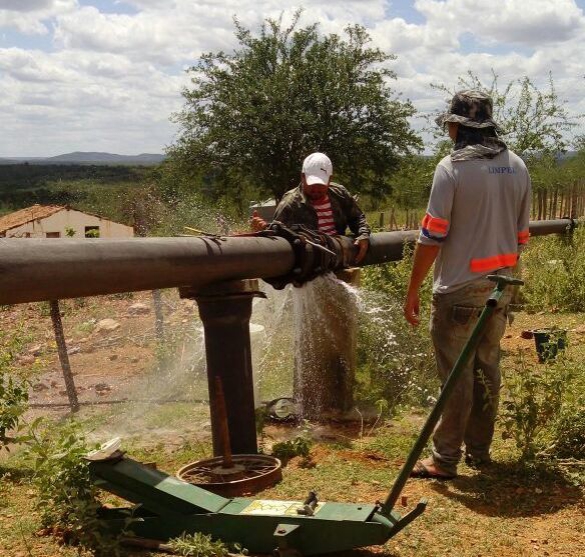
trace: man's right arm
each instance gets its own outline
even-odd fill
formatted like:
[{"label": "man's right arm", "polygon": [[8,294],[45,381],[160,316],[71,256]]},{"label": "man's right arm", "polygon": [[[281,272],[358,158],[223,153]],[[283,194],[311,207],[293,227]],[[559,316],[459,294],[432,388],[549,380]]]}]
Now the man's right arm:
[{"label": "man's right arm", "polygon": [[422,284],[439,253],[442,244],[448,236],[450,225],[455,183],[453,177],[445,167],[439,164],[435,170],[427,211],[421,225],[421,230],[415,253],[412,271],[404,307],[404,315],[407,321],[415,327],[420,323],[420,303],[419,290]]},{"label": "man's right arm", "polygon": [[430,245],[418,243],[415,250],[413,266],[406,298],[404,306],[404,315],[407,321],[414,326],[418,326],[420,319],[420,302],[419,291],[422,284],[433,264],[440,250],[440,245]]}]

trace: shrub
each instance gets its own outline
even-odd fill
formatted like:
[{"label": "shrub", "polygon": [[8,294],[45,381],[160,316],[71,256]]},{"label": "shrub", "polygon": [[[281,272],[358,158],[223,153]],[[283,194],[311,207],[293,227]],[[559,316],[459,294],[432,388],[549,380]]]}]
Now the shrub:
[{"label": "shrub", "polygon": [[[104,534],[103,524],[98,515],[101,505],[97,497],[97,489],[91,481],[88,464],[83,457],[91,450],[83,435],[80,425],[72,421],[58,428],[43,419],[37,419],[30,427],[30,436],[28,453],[32,460],[35,484],[38,489],[37,507],[40,512],[42,524],[61,537],[64,542],[92,550],[94,555],[101,557],[117,557],[123,554],[118,537],[110,537]],[[127,525],[132,522],[132,517],[128,516]]]},{"label": "shrub", "polygon": [[585,460],[585,406],[579,407],[569,407],[562,412],[553,427],[552,434],[553,440],[547,452],[555,457],[561,458]]},{"label": "shrub", "polygon": [[9,442],[19,442],[19,436],[6,437],[9,431],[18,432],[20,420],[27,408],[29,380],[18,374],[15,365],[15,358],[22,350],[25,340],[21,328],[12,333],[0,329],[0,447]]},{"label": "shrub", "polygon": [[530,367],[519,352],[516,361],[516,366],[504,375],[504,392],[499,419],[503,427],[503,437],[514,439],[517,448],[521,451],[521,460],[530,460],[541,454],[547,454],[559,456],[572,452],[577,448],[579,440],[585,438],[585,421],[582,416],[585,393],[582,382],[584,368],[582,363],[575,362],[569,355],[561,354],[553,363]]},{"label": "shrub", "polygon": [[527,311],[551,310],[573,312],[585,312],[585,260],[582,256],[585,251],[585,225],[581,224],[569,237],[556,235],[532,239],[521,259],[522,275],[526,283],[521,291]]},{"label": "shrub", "polygon": [[305,436],[302,435],[290,440],[277,443],[272,446],[272,455],[277,458],[285,462],[294,457],[300,456],[306,459],[309,457],[310,451],[312,444],[312,440]]},{"label": "shrub", "polygon": [[184,557],[227,557],[229,554],[229,548],[225,543],[220,540],[214,541],[211,536],[198,532],[194,534],[184,534],[179,537],[171,539],[167,544],[172,551],[177,554]]}]

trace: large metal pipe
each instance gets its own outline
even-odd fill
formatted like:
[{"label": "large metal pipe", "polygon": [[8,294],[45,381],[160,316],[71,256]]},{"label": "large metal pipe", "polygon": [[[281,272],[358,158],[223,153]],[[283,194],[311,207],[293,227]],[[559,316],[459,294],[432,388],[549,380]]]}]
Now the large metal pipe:
[{"label": "large metal pipe", "polygon": [[564,218],[560,219],[537,221],[530,221],[530,236],[538,236],[552,234],[560,234],[570,232],[576,227],[577,223],[574,219]]},{"label": "large metal pipe", "polygon": [[234,237],[217,239],[205,237],[190,238],[76,239],[0,239],[0,304],[29,302],[185,286],[200,287],[229,279],[266,278],[283,275],[290,271],[294,263],[294,256],[289,242],[281,238]]},{"label": "large metal pipe", "polygon": [[[371,244],[367,255],[361,266],[399,260],[403,257],[404,243],[412,245],[416,242],[419,235],[419,230],[409,230],[411,231],[387,232],[378,233],[373,235]],[[539,236],[553,234],[560,234],[570,232],[577,224],[575,220],[568,218],[542,221],[531,221],[529,226],[530,236]]]},{"label": "large metal pipe", "polygon": [[[295,263],[293,248],[285,238],[248,236],[220,238],[208,237],[180,238],[86,239],[0,239],[0,304],[9,304],[185,286],[198,288],[221,281],[257,278],[272,278],[290,273]],[[415,243],[418,231],[398,231],[373,234],[369,251],[361,266],[401,260],[404,243]],[[534,236],[565,232],[574,227],[575,221],[568,219],[530,222],[530,233]],[[350,238],[340,237],[336,242],[340,263],[350,260],[354,249]]]}]

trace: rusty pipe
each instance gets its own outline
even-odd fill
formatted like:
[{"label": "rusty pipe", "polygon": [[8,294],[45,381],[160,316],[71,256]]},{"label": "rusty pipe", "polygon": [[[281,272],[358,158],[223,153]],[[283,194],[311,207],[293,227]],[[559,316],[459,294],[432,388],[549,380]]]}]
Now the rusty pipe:
[{"label": "rusty pipe", "polygon": [[[0,304],[10,304],[186,286],[200,288],[217,282],[255,278],[270,278],[285,275],[291,272],[296,261],[291,244],[283,238],[247,236],[243,237],[143,238],[119,239],[0,239]],[[372,234],[370,248],[361,266],[401,260],[405,242],[413,244],[418,236],[418,231],[397,231]],[[572,218],[530,222],[530,233],[535,236],[569,231],[576,225]],[[335,242],[339,267],[346,266],[355,253],[352,238],[338,237]]]},{"label": "rusty pipe", "polygon": [[282,238],[235,237],[234,238],[180,238],[77,239],[0,239],[0,304],[18,303],[185,286],[200,287],[226,280],[278,276],[286,273],[293,267],[294,257],[290,244]]}]

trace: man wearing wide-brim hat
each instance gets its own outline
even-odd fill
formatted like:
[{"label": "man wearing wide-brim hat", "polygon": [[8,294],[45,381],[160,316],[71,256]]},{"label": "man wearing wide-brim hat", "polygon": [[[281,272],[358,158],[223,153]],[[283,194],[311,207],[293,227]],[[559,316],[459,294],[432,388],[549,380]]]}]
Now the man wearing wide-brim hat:
[{"label": "man wearing wide-brim hat", "polygon": [[[415,327],[419,322],[419,288],[434,262],[434,279],[430,326],[439,377],[444,382],[472,331],[494,285],[485,277],[489,274],[510,274],[518,259],[520,251],[527,242],[531,202],[530,178],[524,162],[506,146],[497,133],[501,130],[493,119],[493,105],[490,96],[479,90],[465,90],[454,94],[448,111],[437,118],[437,123],[447,130],[454,143],[454,150],[439,162],[435,170],[427,211],[422,223],[404,309],[405,318]],[[500,387],[499,344],[505,329],[510,295],[508,291],[502,298],[444,409],[433,435],[433,455],[416,463],[412,476],[449,479],[454,477],[465,446],[466,463],[478,466],[489,464]]]}]

